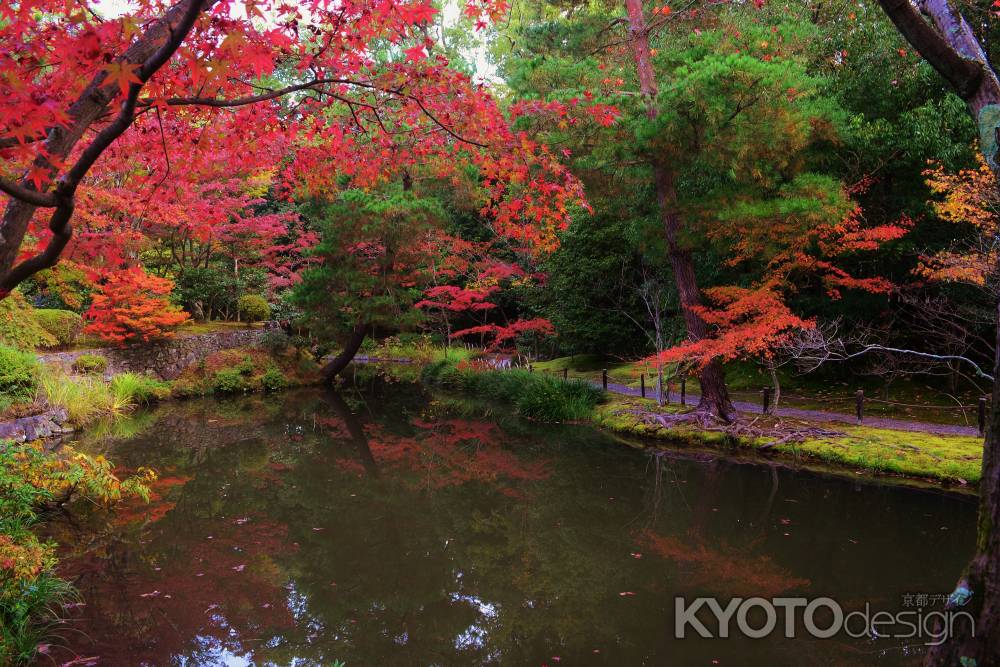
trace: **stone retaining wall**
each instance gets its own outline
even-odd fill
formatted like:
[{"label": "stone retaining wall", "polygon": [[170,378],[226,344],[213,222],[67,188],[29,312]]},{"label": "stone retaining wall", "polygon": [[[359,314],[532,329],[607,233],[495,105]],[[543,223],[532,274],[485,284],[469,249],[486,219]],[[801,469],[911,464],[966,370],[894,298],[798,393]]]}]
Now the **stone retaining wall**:
[{"label": "stone retaining wall", "polygon": [[63,408],[50,410],[41,414],[20,418],[5,422],[0,422],[0,441],[7,440],[22,442],[50,438],[73,432],[74,428],[69,424],[67,413]]},{"label": "stone retaining wall", "polygon": [[248,346],[256,344],[267,331],[277,328],[277,323],[266,323],[264,328],[238,329],[207,334],[178,337],[157,343],[118,348],[105,348],[65,352],[38,354],[40,360],[48,364],[57,364],[69,369],[77,358],[85,354],[98,355],[108,359],[107,374],[129,372],[153,374],[164,380],[174,380],[187,367],[218,351]]}]

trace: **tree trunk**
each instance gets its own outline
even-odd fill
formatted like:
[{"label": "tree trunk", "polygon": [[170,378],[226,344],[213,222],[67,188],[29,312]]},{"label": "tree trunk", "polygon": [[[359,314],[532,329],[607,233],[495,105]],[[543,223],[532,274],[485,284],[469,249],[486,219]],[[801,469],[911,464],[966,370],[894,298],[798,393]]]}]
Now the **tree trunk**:
[{"label": "tree trunk", "polygon": [[769,362],[768,367],[769,372],[772,383],[773,394],[772,398],[771,409],[772,413],[778,408],[781,396],[781,386],[777,370],[773,362]]},{"label": "tree trunk", "polygon": [[355,357],[363,342],[366,336],[367,325],[362,322],[355,326],[342,351],[322,368],[321,374],[324,384],[328,384],[332,383],[336,376],[346,368]]},{"label": "tree trunk", "polygon": [[[925,662],[926,667],[946,667],[972,665],[982,667],[1000,664],[1000,448],[997,443],[997,437],[1000,433],[1000,401],[993,399],[984,447],[976,553],[960,579],[947,609],[969,613],[975,620],[974,630],[963,618],[956,621],[953,635],[940,645],[929,649]],[[994,378],[1000,377],[1000,347],[994,362]],[[997,317],[1000,322],[1000,303],[997,303]],[[998,396],[998,389],[994,385],[994,397]],[[996,339],[1000,346],[1000,328]]]},{"label": "tree trunk", "polygon": [[[0,219],[0,299],[22,280],[57,261],[72,232],[70,224],[76,187],[91,165],[79,161],[60,177],[51,163],[67,159],[87,130],[99,119],[107,115],[110,105],[119,96],[119,88],[106,71],[101,71],[93,78],[68,110],[69,122],[64,126],[50,128],[44,144],[46,156],[37,157],[33,165],[48,170],[55,182],[55,188],[49,192],[60,200],[50,218],[49,226],[54,236],[46,250],[29,260],[16,264],[25,234],[37,207],[31,203],[15,197],[10,198]],[[218,0],[181,0],[159,18],[151,22],[145,32],[136,39],[116,61],[140,66],[140,74],[146,66],[151,65],[150,76],[166,62],[190,30],[194,17],[210,8]],[[99,155],[103,150],[95,139],[84,152],[94,150]],[[21,181],[23,188],[35,190],[26,175]],[[74,173],[79,168],[83,173]]]},{"label": "tree trunk", "polygon": [[[929,649],[925,662],[926,667],[984,667],[1000,664],[1000,510],[1000,447],[996,441],[1000,433],[1000,346],[994,360],[994,378],[993,397],[984,448],[976,554],[968,566],[949,602],[948,608],[968,612],[975,620],[975,628],[957,621],[952,635],[938,646]],[[971,26],[946,0],[919,0],[918,5],[929,23],[909,0],[879,0],[880,5],[910,44],[949,82],[964,101],[979,130],[980,148],[1000,185],[1000,82]],[[998,344],[1000,342],[1000,301],[996,315]]]},{"label": "tree trunk", "polygon": [[[663,224],[669,257],[689,338],[696,341],[706,337],[709,333],[707,324],[696,311],[701,302],[692,254],[681,244],[680,235],[682,221],[678,210],[673,172],[661,160],[653,159],[652,164],[659,208]],[[657,114],[655,103],[657,89],[642,4],[642,0],[624,0],[630,21],[631,43],[642,94],[646,100],[648,117],[655,120]],[[734,410],[728,394],[723,368],[718,361],[712,361],[700,370],[701,396],[698,409],[716,414],[720,418],[727,421]]]}]

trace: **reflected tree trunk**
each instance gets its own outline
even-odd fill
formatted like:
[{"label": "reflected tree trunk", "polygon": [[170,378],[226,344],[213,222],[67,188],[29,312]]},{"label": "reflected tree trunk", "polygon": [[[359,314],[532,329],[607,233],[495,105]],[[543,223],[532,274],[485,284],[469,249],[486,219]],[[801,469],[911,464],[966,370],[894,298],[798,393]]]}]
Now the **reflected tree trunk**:
[{"label": "reflected tree trunk", "polygon": [[326,396],[328,403],[338,417],[344,421],[352,440],[357,447],[359,458],[366,472],[372,477],[379,477],[379,471],[377,463],[371,450],[361,421],[351,410],[340,394],[336,392],[329,392]]}]

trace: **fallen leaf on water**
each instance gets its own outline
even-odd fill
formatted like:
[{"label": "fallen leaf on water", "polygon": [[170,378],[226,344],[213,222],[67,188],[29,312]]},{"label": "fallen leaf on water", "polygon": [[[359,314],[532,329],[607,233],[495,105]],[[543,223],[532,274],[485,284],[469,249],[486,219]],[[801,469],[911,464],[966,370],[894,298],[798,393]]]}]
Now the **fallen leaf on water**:
[{"label": "fallen leaf on water", "polygon": [[241,564],[236,566],[232,567],[232,570],[236,572],[242,572],[245,568],[245,564]]},{"label": "fallen leaf on water", "polygon": [[140,597],[144,598],[153,597],[159,596],[162,593],[158,590],[154,590],[154,591],[148,593],[140,594]]}]

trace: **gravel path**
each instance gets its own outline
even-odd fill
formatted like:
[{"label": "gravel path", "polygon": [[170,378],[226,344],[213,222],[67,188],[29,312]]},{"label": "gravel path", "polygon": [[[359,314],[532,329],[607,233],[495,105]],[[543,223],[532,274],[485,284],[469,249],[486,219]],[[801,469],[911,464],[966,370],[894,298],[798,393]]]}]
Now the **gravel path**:
[{"label": "gravel path", "polygon": [[[864,418],[863,425],[877,428],[942,435],[978,435],[978,427],[920,422],[872,416]],[[852,424],[857,424],[856,416],[852,414],[788,407],[778,407],[774,412],[777,416],[801,419],[810,421],[833,422]],[[752,414],[762,414],[762,408],[760,403],[741,401],[733,401],[735,408],[740,412]],[[640,390],[629,386],[608,382],[608,391],[629,396],[640,396]],[[692,405],[698,403],[699,395],[687,393],[686,398],[687,404]],[[680,393],[670,392],[669,401],[676,403],[680,403]],[[655,397],[655,390],[647,387],[647,397]],[[602,385],[600,380],[590,380],[596,386]]]}]

